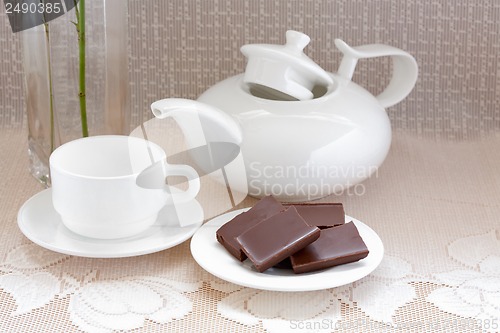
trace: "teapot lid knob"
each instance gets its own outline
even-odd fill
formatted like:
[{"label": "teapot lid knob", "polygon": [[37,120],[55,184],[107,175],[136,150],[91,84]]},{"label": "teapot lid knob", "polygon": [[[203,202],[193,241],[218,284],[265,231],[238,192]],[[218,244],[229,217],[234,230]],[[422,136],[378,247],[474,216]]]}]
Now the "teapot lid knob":
[{"label": "teapot lid knob", "polygon": [[309,36],[297,31],[290,30],[286,32],[286,45],[258,44],[250,44],[242,46],[241,51],[248,59],[244,77],[244,82],[249,85],[261,89],[266,89],[272,92],[276,96],[285,99],[285,95],[289,99],[308,100],[314,97],[312,91],[315,86],[320,85],[329,85],[333,83],[332,77],[304,53],[303,49],[309,44],[310,40]]},{"label": "teapot lid knob", "polygon": [[289,49],[294,50],[298,52],[302,52],[304,48],[308,45],[310,41],[310,37],[300,32],[292,30],[288,30],[286,33],[286,45]]}]

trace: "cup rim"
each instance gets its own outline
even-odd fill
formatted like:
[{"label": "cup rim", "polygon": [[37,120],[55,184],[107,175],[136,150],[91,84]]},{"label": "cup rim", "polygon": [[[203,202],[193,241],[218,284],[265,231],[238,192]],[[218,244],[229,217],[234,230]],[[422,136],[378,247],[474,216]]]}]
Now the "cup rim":
[{"label": "cup rim", "polygon": [[152,164],[162,160],[166,161],[166,151],[157,144],[149,140],[142,138],[124,135],[95,135],[97,136],[92,136],[80,138],[67,142],[56,148],[51,154],[49,158],[49,162],[50,170],[54,170],[63,175],[81,179],[102,180],[116,180],[136,177],[144,170],[139,170],[135,172],[124,175],[114,176],[92,176],[69,171],[59,166],[55,161],[60,155],[62,150],[68,149],[68,147],[78,142],[83,141],[96,140],[109,139],[132,140],[146,142],[147,144],[160,152],[162,156],[159,160],[152,162]]}]

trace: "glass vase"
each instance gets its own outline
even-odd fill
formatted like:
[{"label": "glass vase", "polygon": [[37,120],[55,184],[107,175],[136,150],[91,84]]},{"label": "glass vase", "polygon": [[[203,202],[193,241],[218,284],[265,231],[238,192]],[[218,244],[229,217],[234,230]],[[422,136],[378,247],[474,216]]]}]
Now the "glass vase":
[{"label": "glass vase", "polygon": [[[88,135],[115,134],[128,134],[130,129],[128,65],[128,18],[127,1],[119,0],[93,0],[84,2],[85,18],[85,40],[84,44],[85,56],[81,54],[82,48],[75,24],[77,12],[75,8],[62,16],[45,24],[21,32],[25,84],[26,108],[28,127],[28,149],[31,174],[45,186],[50,186],[49,157],[53,150],[63,143]],[[85,85],[84,96],[82,92],[82,77]],[[85,103],[82,109],[82,98]],[[82,58],[85,64],[82,68]]]}]

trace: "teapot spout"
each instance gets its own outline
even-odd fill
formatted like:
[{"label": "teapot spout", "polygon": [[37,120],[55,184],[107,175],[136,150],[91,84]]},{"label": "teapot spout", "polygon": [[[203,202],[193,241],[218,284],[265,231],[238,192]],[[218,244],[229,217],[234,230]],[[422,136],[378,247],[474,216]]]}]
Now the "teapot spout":
[{"label": "teapot spout", "polygon": [[185,136],[188,143],[191,147],[201,146],[213,142],[228,142],[240,145],[242,141],[242,131],[240,126],[235,119],[218,109],[207,104],[193,100],[177,98],[170,98],[157,101],[151,104],[151,109],[155,117],[161,119],[171,117],[175,119]]}]

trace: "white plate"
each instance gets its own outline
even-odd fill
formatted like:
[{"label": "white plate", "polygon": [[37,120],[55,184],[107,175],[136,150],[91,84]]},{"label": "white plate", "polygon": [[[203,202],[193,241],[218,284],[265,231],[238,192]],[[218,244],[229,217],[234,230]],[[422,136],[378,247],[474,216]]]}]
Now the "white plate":
[{"label": "white plate", "polygon": [[[114,240],[103,240],[84,237],[74,233],[63,225],[59,215],[53,208],[52,201],[51,189],[46,189],[30,198],[20,209],[18,215],[18,224],[20,229],[25,236],[36,244],[53,251],[71,255],[95,258],[114,258],[135,256],[147,254],[164,250],[179,244],[190,238],[203,223],[203,210],[200,204],[195,200],[183,205],[178,205],[176,210],[171,206],[166,206],[160,211],[158,219],[153,226],[138,235]],[[180,227],[177,216],[182,216],[182,220],[194,222],[184,227]]]},{"label": "white plate", "polygon": [[210,273],[224,280],[243,286],[259,289],[277,291],[307,291],[327,289],[347,284],[358,280],[371,273],[380,263],[383,257],[384,249],[382,241],[374,231],[363,223],[346,215],[346,221],[353,221],[369,250],[368,256],[357,262],[341,265],[315,272],[296,274],[290,269],[271,268],[262,273],[255,270],[248,259],[243,262],[239,261],[227,252],[223,246],[216,241],[216,230],[237,215],[249,209],[245,208],[216,217],[202,226],[194,235],[191,240],[191,253],[200,266]]}]

